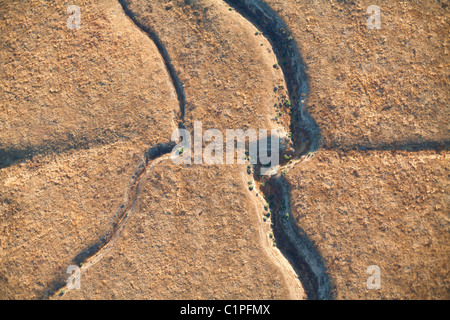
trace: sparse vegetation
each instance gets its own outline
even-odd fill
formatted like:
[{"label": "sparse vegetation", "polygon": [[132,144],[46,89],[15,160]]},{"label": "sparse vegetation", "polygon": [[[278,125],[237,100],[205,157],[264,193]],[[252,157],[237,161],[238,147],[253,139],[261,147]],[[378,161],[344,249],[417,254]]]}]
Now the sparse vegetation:
[{"label": "sparse vegetation", "polygon": [[[393,1],[383,5],[382,30],[366,30],[365,4],[342,1],[263,0],[284,23],[263,26],[271,16],[261,13],[267,6],[248,7],[249,22],[226,3],[208,0],[151,1],[133,0],[128,12],[116,2],[90,6],[88,14],[82,14],[82,30],[67,31],[60,1],[48,1],[42,8],[30,0],[31,7],[24,1],[8,1],[1,35],[3,64],[0,115],[0,141],[4,150],[18,150],[19,154],[0,150],[0,195],[12,203],[0,201],[0,212],[6,213],[0,238],[2,246],[1,299],[40,299],[50,288],[63,299],[184,298],[226,299],[237,294],[249,299],[301,298],[293,275],[282,270],[287,261],[272,260],[270,240],[275,247],[284,227],[302,227],[299,236],[311,239],[323,261],[337,299],[440,299],[448,297],[447,210],[448,148],[434,147],[448,145],[448,71],[446,1]],[[165,143],[176,128],[191,128],[194,120],[203,121],[206,128],[262,128],[263,124],[288,133],[289,138],[278,175],[259,178],[260,163],[236,166],[202,166],[176,165],[169,161],[171,150],[161,158],[151,148]],[[89,290],[70,290],[56,287],[65,266],[92,254],[109,239],[115,253],[93,267],[89,275]],[[366,290],[366,267],[371,264],[382,264],[382,290]],[[214,264],[221,277],[208,277],[208,272],[195,272],[209,266],[216,253],[221,255]],[[127,223],[119,238],[110,233],[120,221]],[[239,259],[228,259],[225,248],[237,248]],[[172,260],[183,274],[183,281],[168,266]],[[260,184],[266,204],[252,195]],[[172,152],[184,156],[192,150],[178,147]],[[139,283],[168,290],[141,290]],[[190,242],[199,244],[202,250],[185,250]],[[242,272],[242,261],[251,261],[251,267]],[[33,21],[39,21],[42,27],[29,30]],[[137,206],[132,219],[121,219],[130,215],[133,204]],[[300,260],[293,249],[291,263]],[[105,281],[104,274],[121,281]],[[197,242],[213,234],[214,240]],[[178,232],[185,222],[188,232]],[[308,151],[307,158],[297,159]]]}]

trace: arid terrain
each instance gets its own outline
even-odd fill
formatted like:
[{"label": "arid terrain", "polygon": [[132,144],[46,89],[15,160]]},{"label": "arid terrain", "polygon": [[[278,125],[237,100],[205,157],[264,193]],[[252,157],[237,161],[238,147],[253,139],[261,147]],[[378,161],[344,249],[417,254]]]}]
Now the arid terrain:
[{"label": "arid terrain", "polygon": [[[450,10],[448,1],[418,1],[232,0],[72,0],[81,9],[81,29],[67,27],[67,1],[0,1],[0,54],[2,65],[0,81],[0,299],[450,299],[449,248],[449,51]],[[192,133],[200,121],[204,132],[209,129],[276,130],[282,139],[281,163],[276,174],[264,177],[248,157],[241,164],[174,163],[174,154],[190,156],[188,150],[174,150],[173,133],[185,129]],[[368,29],[366,9],[372,4],[381,7],[381,28]],[[78,266],[81,273],[80,289],[67,288],[68,266]],[[374,265],[380,267],[380,288],[369,289],[367,268]],[[210,150],[203,141],[202,152]]]}]

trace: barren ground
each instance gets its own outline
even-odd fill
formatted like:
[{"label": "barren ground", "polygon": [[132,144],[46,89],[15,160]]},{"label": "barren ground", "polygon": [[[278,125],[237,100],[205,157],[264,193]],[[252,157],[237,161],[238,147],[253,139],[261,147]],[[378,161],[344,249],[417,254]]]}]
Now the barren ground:
[{"label": "barren ground", "polygon": [[[448,201],[449,185],[448,148],[449,126],[448,76],[449,56],[448,48],[449,10],[447,1],[426,1],[384,2],[379,4],[382,13],[380,30],[368,30],[365,24],[366,8],[373,3],[369,1],[283,1],[269,0],[268,2],[286,22],[299,46],[308,69],[310,91],[307,100],[307,108],[320,127],[323,147],[312,159],[298,163],[285,177],[290,187],[292,214],[298,226],[303,229],[321,254],[332,280],[336,299],[449,299],[449,220]],[[378,265],[381,269],[381,290],[367,290],[366,283],[368,276],[366,270],[369,265]]]},{"label": "barren ground", "polygon": [[[288,27],[286,36],[298,46],[308,78],[306,96],[292,96],[272,40],[232,6],[239,1],[197,0],[72,1],[82,10],[82,29],[68,30],[65,1],[0,1],[0,55],[2,60],[0,114],[0,299],[302,299],[314,297],[317,289],[308,282],[319,268],[299,251],[284,248],[282,240],[277,247],[272,230],[278,215],[289,214],[287,222],[312,243],[314,258],[323,262],[323,275],[331,280],[330,298],[342,299],[449,299],[448,139],[449,135],[448,74],[449,1],[381,2],[382,18],[381,30],[368,30],[366,25],[368,1],[266,0]],[[195,121],[202,121],[203,129],[277,129],[287,137],[297,116],[283,102],[290,98],[292,102],[302,99],[321,134],[300,142],[320,141],[317,149],[281,168],[278,178],[284,187],[274,191],[274,180],[267,180],[267,188],[254,181],[246,165],[175,165],[167,153],[148,158],[152,151],[162,149],[180,123],[191,131]],[[67,277],[66,268],[73,263],[82,267],[82,289],[61,292]],[[367,266],[378,265],[381,269],[381,290],[367,290]],[[283,206],[269,200],[281,191],[290,203]],[[266,200],[271,202],[272,218],[267,218]],[[296,140],[304,135],[293,133]]]}]

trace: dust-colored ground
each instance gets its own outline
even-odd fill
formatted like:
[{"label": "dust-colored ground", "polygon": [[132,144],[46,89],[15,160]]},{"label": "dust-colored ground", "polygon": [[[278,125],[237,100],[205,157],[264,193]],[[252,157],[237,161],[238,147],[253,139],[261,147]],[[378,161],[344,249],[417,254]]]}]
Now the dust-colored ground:
[{"label": "dust-colored ground", "polygon": [[[5,242],[2,262],[3,298],[44,298],[63,283],[66,268],[89,250],[98,250],[95,245],[110,236],[122,204],[128,200],[126,191],[147,147],[159,141],[167,142],[175,126],[179,106],[167,73],[157,71],[164,66],[153,45],[145,46],[150,41],[125,15],[118,4],[112,3],[89,7],[96,22],[113,30],[103,33],[114,39],[114,29],[129,36],[116,40],[118,45],[138,39],[128,47],[116,48],[123,57],[112,66],[118,66],[123,60],[133,63],[133,59],[150,60],[117,70],[127,82],[118,88],[110,88],[111,98],[117,103],[117,91],[139,97],[146,102],[140,111],[129,101],[104,112],[108,117],[101,121],[94,115],[81,112],[73,119],[82,123],[84,117],[95,124],[93,133],[86,128],[79,129],[90,150],[45,150],[56,152],[46,157],[33,154],[33,161],[11,160],[3,170],[3,187],[6,191],[13,183],[17,186],[5,200],[9,212],[22,208],[15,216],[20,227],[11,232],[12,216],[5,214],[3,238]],[[63,296],[63,298],[281,298],[301,299],[305,297],[296,275],[269,238],[270,222],[263,222],[263,203],[258,201],[255,191],[250,192],[243,176],[251,179],[246,166],[235,166],[212,169],[207,166],[197,166],[184,173],[179,166],[168,165],[162,168],[159,182],[144,175],[138,189],[136,209],[128,213],[122,237],[114,238],[114,247],[106,253],[102,251],[99,261],[82,274],[83,289]],[[204,129],[246,128],[263,129],[278,128],[287,132],[281,124],[289,122],[286,114],[280,115],[274,104],[284,98],[284,89],[274,91],[275,85],[286,87],[280,68],[273,67],[277,59],[271,51],[269,42],[247,21],[223,3],[203,1],[200,8],[190,6],[179,0],[178,6],[166,11],[165,2],[153,3],[150,17],[155,21],[151,28],[157,30],[184,85],[186,96],[186,125],[190,130],[194,120],[202,121]],[[100,147],[88,140],[98,128],[110,128],[108,121],[116,122],[125,111],[134,116],[131,138],[123,135],[127,127],[121,122],[113,131],[119,136],[116,140],[102,140]],[[130,7],[146,25],[148,7],[140,9],[137,4]],[[130,264],[139,265],[143,259],[152,262],[135,274]],[[34,255],[42,255],[46,246],[53,254],[42,258],[45,263],[38,264]],[[14,250],[13,236],[18,234],[25,244]],[[66,33],[64,9],[60,11],[63,19],[58,32]],[[137,90],[141,78],[147,79],[150,87]],[[17,148],[23,147],[18,138],[14,135],[10,142]],[[65,243],[57,241],[53,235],[56,229],[60,238],[68,234]],[[199,242],[192,240],[187,230],[198,232]],[[195,19],[207,7],[211,16]],[[34,146],[43,135],[38,132],[35,140],[25,140]],[[108,107],[108,100],[100,99],[100,109]],[[76,210],[66,204],[78,198]],[[138,146],[132,144],[135,136],[143,137]],[[142,225],[143,217],[148,217],[149,230]],[[140,75],[127,74],[128,70],[139,69]],[[123,19],[122,25],[116,26],[112,18]],[[103,41],[95,40],[100,45],[108,45],[109,38]],[[95,23],[86,17],[82,26]],[[109,65],[95,65],[99,70],[108,69]],[[86,157],[91,160],[86,164],[76,157]],[[192,229],[185,229],[190,214]],[[221,202],[207,200],[215,194]],[[73,163],[80,163],[78,171],[72,170]],[[196,212],[202,205],[206,208],[204,214]],[[130,284],[136,284],[136,291],[129,291]],[[91,175],[101,173],[94,183]],[[81,189],[77,192],[72,192],[74,184]],[[129,250],[124,261],[122,250]],[[58,183],[55,187],[49,178],[54,178]],[[77,36],[82,30],[68,32]],[[70,122],[63,129],[70,132]],[[35,165],[40,170],[32,175]],[[85,92],[84,99],[93,99]],[[64,144],[55,139],[57,147]],[[70,112],[71,108],[63,108],[63,112]],[[119,172],[119,177],[107,175]],[[159,126],[148,126],[157,121]],[[101,155],[92,154],[97,149]],[[222,34],[230,35],[224,40]],[[30,181],[21,176],[32,177]],[[28,255],[29,259],[18,261]],[[29,291],[30,285],[37,287]]]},{"label": "dust-colored ground", "polygon": [[89,150],[73,152],[64,156],[49,157],[3,169],[0,175],[1,183],[1,214],[0,291],[1,298],[27,299],[44,297],[45,293],[53,286],[53,282],[61,282],[61,277],[66,278],[65,271],[75,257],[82,252],[87,250],[112,229],[115,215],[124,200],[124,192],[135,169],[142,160],[141,153],[144,147],[141,143],[128,143],[118,142],[109,146],[93,148]]},{"label": "dust-colored ground", "polygon": [[[406,144],[418,144],[432,142],[442,146],[449,138],[449,55],[448,32],[450,26],[448,1],[383,1],[376,4],[372,1],[280,0],[268,0],[267,2],[287,24],[300,49],[310,80],[310,91],[306,102],[309,111],[320,127],[325,148],[380,148],[392,146],[407,148]],[[381,12],[381,29],[367,29],[367,9],[370,5],[379,5]]]},{"label": "dust-colored ground", "polygon": [[1,79],[2,100],[0,107],[0,150],[2,167],[37,153],[66,151],[71,149],[138,137],[152,143],[159,141],[157,136],[150,137],[148,132],[159,132],[162,137],[169,137],[173,129],[171,123],[179,110],[175,94],[164,66],[153,42],[125,17],[119,4],[114,1],[74,1],[82,10],[82,30],[69,30],[66,25],[68,17],[66,5],[61,0],[43,4],[39,1],[4,1],[0,8],[2,12],[1,53],[2,66]]},{"label": "dust-colored ground", "polygon": [[[167,142],[180,119],[180,105],[173,82],[154,43],[125,14],[117,0],[100,1],[74,1],[82,10],[82,30],[68,30],[65,2],[0,2],[2,39],[0,53],[2,60],[0,114],[0,297],[5,299],[42,298],[83,299],[287,299],[303,299],[306,295],[291,267],[272,243],[270,220],[264,221],[263,195],[249,189],[247,166],[174,165],[166,155],[154,161],[139,179],[136,190],[129,187],[147,149],[159,142]],[[338,299],[414,298],[448,298],[448,151],[441,151],[448,141],[448,2],[382,2],[382,30],[367,30],[366,23],[368,1],[270,0],[266,1],[288,25],[304,59],[310,80],[306,106],[321,129],[323,151],[292,165],[285,177],[290,189],[292,216],[321,253]],[[289,133],[289,110],[278,105],[287,98],[286,85],[269,41],[248,21],[222,1],[211,0],[125,1],[138,23],[153,30],[161,40],[185,89],[185,126],[192,131],[194,121],[202,121],[203,129],[279,129],[282,135]],[[67,267],[111,235],[112,229],[117,231],[110,242],[82,267],[81,289],[58,295]],[[382,290],[366,290],[366,268],[373,264],[381,266]],[[122,204],[132,203],[119,229],[114,229]]]},{"label": "dust-colored ground", "polygon": [[[422,151],[413,153],[384,151],[338,153],[334,151],[319,151],[315,157],[301,163],[287,175],[291,188],[291,203],[295,220],[315,244],[325,261],[335,289],[337,299],[448,299],[449,277],[449,197],[449,152]],[[372,264],[381,268],[381,290],[368,290],[366,284],[368,277],[366,270]]]},{"label": "dust-colored ground", "polygon": [[152,2],[138,0],[126,1],[139,21],[155,30],[168,50],[177,72],[184,85],[187,103],[186,110],[186,127],[191,129],[193,121],[202,121],[204,129],[214,128],[222,131],[226,129],[263,129],[278,128],[284,131],[290,126],[280,124],[283,117],[278,117],[280,110],[285,117],[288,113],[273,106],[286,95],[285,89],[274,92],[275,85],[286,87],[281,70],[275,67],[277,60],[267,39],[250,23],[234,10],[229,10],[229,6],[223,1],[204,0],[198,1],[186,1],[182,0],[170,1],[163,0]]},{"label": "dust-colored ground", "polygon": [[[385,1],[377,3],[370,1],[287,1],[267,0],[286,22],[298,44],[308,70],[310,91],[307,100],[308,110],[318,123],[326,150],[320,150],[312,159],[298,163],[286,176],[291,190],[291,205],[295,220],[313,242],[322,256],[331,277],[337,299],[449,299],[449,277],[448,152],[441,150],[448,147],[449,129],[449,72],[449,57],[448,46],[449,14],[448,1]],[[365,271],[371,264],[381,267],[381,290],[368,290],[366,284],[369,275]],[[374,4],[381,7],[381,29],[369,30],[366,25],[368,6]],[[413,152],[396,152],[396,150],[417,151]]]},{"label": "dust-colored ground", "polygon": [[[194,166],[185,170],[175,165],[164,165],[163,169],[156,167],[143,177],[135,209],[128,214],[132,217],[123,232],[126,236],[119,238],[114,248],[96,264],[86,270],[85,282],[91,283],[85,289],[70,292],[62,298],[148,298],[235,299],[239,298],[294,299],[306,298],[295,274],[268,237],[270,221],[263,223],[263,204],[255,205],[256,193],[249,191],[248,180],[242,181],[242,175],[250,179],[246,166]],[[180,1],[148,3],[144,1],[130,1],[129,7],[143,25],[157,31],[158,36],[164,44],[184,86],[186,97],[186,128],[193,129],[193,121],[202,121],[203,130],[212,128],[224,131],[229,128],[284,129],[276,120],[277,112],[273,104],[282,98],[283,90],[275,92],[274,85],[284,85],[281,69],[275,68],[276,59],[267,40],[257,33],[257,29],[222,2],[200,1],[190,5]],[[137,232],[136,227],[143,232],[137,238],[128,236]],[[145,217],[148,227],[141,227]],[[140,272],[135,274],[133,264]]]},{"label": "dust-colored ground", "polygon": [[241,178],[244,166],[209,166],[181,166],[173,164],[168,158],[152,167],[144,178],[136,204],[129,214],[129,220],[113,248],[99,262],[83,272],[81,290],[70,290],[62,297],[69,299],[274,299],[302,298],[300,288],[289,292],[297,284],[291,283],[287,286],[282,274],[270,259],[264,258],[257,218],[262,222],[262,217],[252,203],[256,193],[248,191],[247,182]]},{"label": "dust-colored ground", "polygon": [[[117,211],[124,200],[125,191],[147,148],[156,142],[169,140],[179,108],[178,101],[163,62],[154,44],[125,17],[119,4],[115,2],[78,2],[83,8],[82,29],[77,31],[66,29],[67,16],[63,2],[44,5],[33,2],[15,1],[1,4],[2,18],[1,46],[2,66],[2,94],[0,116],[1,169],[0,174],[0,298],[40,298],[64,277],[67,267],[75,257],[95,244],[112,229]],[[32,153],[24,155],[19,151],[31,146]]]}]

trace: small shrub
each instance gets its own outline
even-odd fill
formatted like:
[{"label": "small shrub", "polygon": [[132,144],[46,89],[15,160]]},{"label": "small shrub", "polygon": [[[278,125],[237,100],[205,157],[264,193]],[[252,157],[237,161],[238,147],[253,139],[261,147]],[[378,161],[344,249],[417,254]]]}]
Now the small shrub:
[{"label": "small shrub", "polygon": [[287,98],[284,102],[284,105],[288,107],[292,106],[291,105],[291,101],[288,99]]}]

